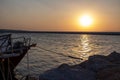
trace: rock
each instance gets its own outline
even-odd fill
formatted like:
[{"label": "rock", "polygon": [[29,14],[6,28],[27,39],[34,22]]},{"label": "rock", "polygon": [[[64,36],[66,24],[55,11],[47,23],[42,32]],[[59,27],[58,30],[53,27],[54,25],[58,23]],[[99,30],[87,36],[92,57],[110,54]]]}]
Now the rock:
[{"label": "rock", "polygon": [[43,74],[40,75],[40,80],[120,80],[120,53],[118,53],[114,51],[114,53],[113,51],[110,55],[106,56],[98,55],[94,55],[89,57],[88,60],[85,61],[79,64],[71,66],[67,64],[63,64],[58,67],[59,68],[52,69],[48,71],[47,71]]},{"label": "rock", "polygon": [[100,80],[120,80],[120,65],[119,67],[115,67],[104,69],[98,72],[97,73],[97,78]]},{"label": "rock", "polygon": [[82,68],[84,65],[84,68],[91,70],[95,72],[96,72],[102,69],[106,68],[110,66],[111,66],[115,65],[104,58],[106,57],[96,56],[93,56],[89,57],[88,61],[87,61],[83,63],[82,64]]},{"label": "rock", "polygon": [[82,68],[82,67],[78,69],[79,68],[74,67],[74,68],[71,66],[68,67],[68,65],[64,64],[59,67],[55,69],[45,72],[44,75],[42,75],[39,77],[44,79],[42,80],[46,79],[44,80],[49,80],[47,79],[52,80],[96,80],[95,75],[96,77],[95,73],[89,70]]},{"label": "rock", "polygon": [[63,64],[59,66],[58,69],[62,70],[69,69],[71,67],[67,64]]},{"label": "rock", "polygon": [[113,63],[118,64],[120,64],[120,53],[118,53],[115,51],[113,52],[109,55],[108,54],[107,59]]}]

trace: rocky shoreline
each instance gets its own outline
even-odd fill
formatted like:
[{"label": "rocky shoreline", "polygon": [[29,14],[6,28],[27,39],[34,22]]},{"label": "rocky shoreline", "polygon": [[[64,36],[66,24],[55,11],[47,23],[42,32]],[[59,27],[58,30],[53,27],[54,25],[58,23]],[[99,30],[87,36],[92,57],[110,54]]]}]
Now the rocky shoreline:
[{"label": "rocky shoreline", "polygon": [[71,66],[67,64],[63,64],[61,65],[57,68],[47,71],[43,74],[42,73],[39,77],[39,80],[120,80],[120,53],[118,53],[114,51],[115,52],[113,52],[107,56],[99,55],[94,55],[89,57],[89,59],[79,64]]}]

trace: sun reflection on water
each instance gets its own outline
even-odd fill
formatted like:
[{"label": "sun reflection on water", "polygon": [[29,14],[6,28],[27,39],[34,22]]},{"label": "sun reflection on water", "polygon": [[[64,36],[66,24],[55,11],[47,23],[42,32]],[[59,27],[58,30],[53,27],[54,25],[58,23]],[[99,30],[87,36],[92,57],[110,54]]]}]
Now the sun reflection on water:
[{"label": "sun reflection on water", "polygon": [[80,57],[86,59],[89,55],[90,57],[90,54],[91,50],[92,50],[89,42],[90,42],[89,36],[87,35],[81,35],[80,38],[79,47],[78,48],[78,52],[80,56]]},{"label": "sun reflection on water", "polygon": [[84,52],[89,52],[91,49],[89,42],[89,40],[88,35],[82,35],[80,40],[82,41],[80,41],[81,43],[80,47],[81,45],[81,52],[86,53]]}]

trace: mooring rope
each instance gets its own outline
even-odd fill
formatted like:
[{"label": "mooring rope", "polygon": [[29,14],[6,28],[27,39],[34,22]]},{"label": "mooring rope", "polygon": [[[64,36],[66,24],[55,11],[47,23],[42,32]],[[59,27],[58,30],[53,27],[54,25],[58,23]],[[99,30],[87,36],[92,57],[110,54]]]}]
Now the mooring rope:
[{"label": "mooring rope", "polygon": [[59,53],[54,51],[43,48],[44,47],[36,46],[39,48],[45,51],[46,51],[60,55],[66,57],[74,59],[84,60],[81,58],[68,55],[64,55],[63,53]]}]

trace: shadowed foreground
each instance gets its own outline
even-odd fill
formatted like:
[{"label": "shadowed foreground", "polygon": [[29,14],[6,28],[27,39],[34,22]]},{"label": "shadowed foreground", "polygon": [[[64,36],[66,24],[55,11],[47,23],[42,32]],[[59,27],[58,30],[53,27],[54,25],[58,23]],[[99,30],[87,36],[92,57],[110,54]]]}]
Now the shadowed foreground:
[{"label": "shadowed foreground", "polygon": [[118,53],[114,51],[114,53],[113,51],[110,55],[106,56],[98,55],[90,56],[88,60],[76,65],[70,66],[67,64],[63,64],[61,65],[57,68],[47,71],[43,74],[42,73],[39,77],[39,80],[120,80],[120,53]]}]

